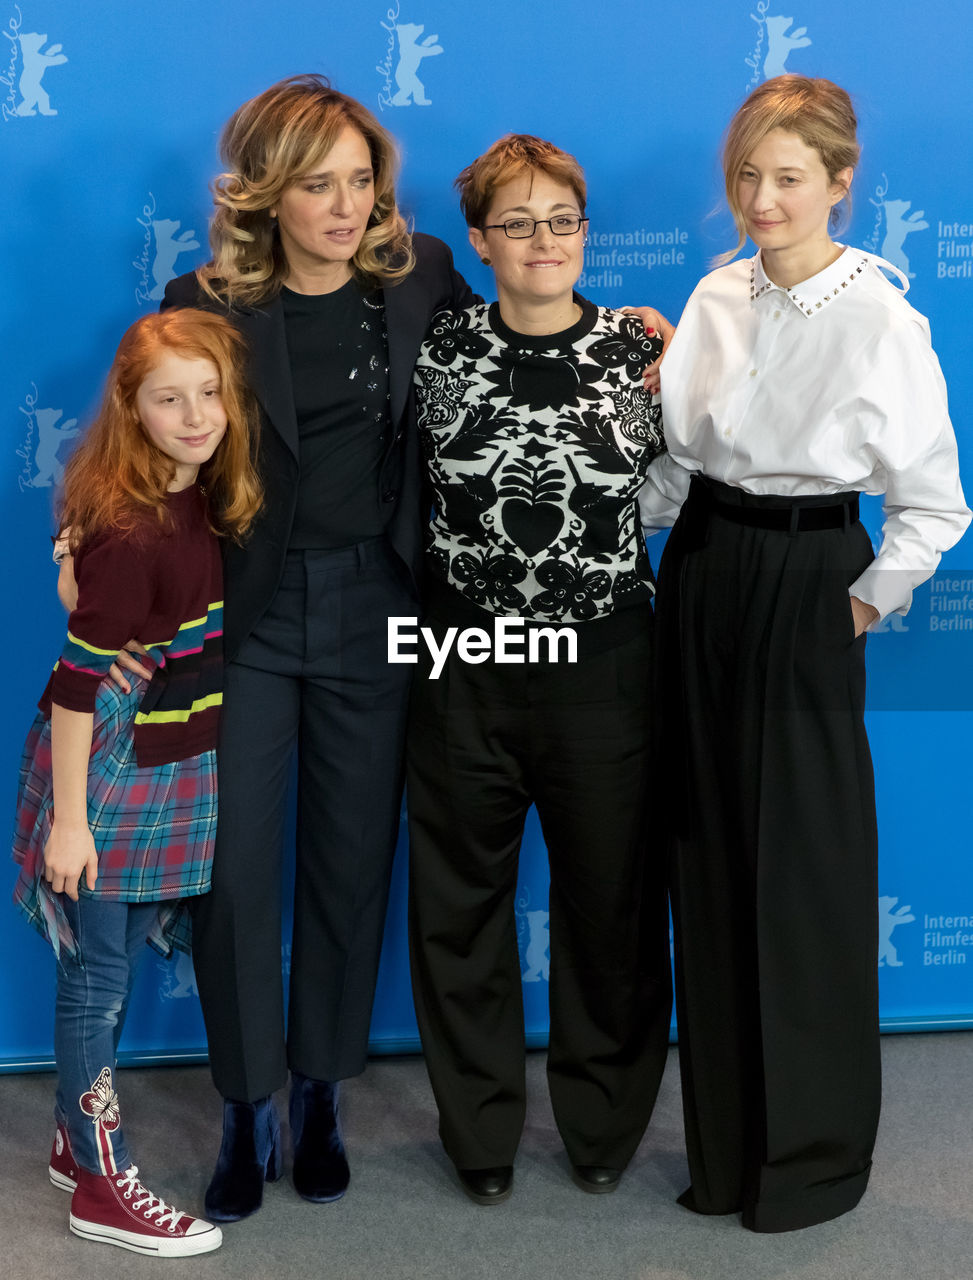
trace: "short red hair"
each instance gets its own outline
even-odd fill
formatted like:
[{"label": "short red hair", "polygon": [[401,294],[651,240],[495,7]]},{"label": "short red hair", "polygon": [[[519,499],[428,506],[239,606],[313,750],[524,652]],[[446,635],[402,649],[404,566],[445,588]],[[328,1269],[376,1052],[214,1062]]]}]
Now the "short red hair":
[{"label": "short red hair", "polygon": [[460,205],[468,226],[482,230],[494,195],[497,189],[525,173],[542,172],[554,181],[569,186],[577,198],[580,213],[584,216],[586,203],[586,184],[583,170],[575,157],[546,141],[532,135],[508,134],[498,140],[459,174],[454,183],[460,194]]}]

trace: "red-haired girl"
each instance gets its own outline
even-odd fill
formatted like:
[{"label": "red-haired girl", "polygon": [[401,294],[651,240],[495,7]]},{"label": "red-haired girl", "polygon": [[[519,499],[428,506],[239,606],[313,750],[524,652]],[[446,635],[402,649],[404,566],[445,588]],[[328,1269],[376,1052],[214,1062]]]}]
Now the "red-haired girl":
[{"label": "red-haired girl", "polygon": [[[79,599],[69,618],[67,640],[48,683],[24,751],[13,850],[22,870],[13,896],[30,921],[50,940],[58,959],[54,1050],[59,1074],[50,1175],[54,1184],[73,1191],[69,1228],[77,1235],[158,1257],[209,1252],[222,1242],[219,1228],[175,1209],[143,1187],[126,1148],[113,1081],[116,1053],[143,939],[166,952],[177,940],[181,901],[208,891],[216,815],[215,743],[222,696],[222,576],[219,537],[242,538],[260,506],[260,490],[251,462],[252,406],[242,378],[243,342],[227,320],[193,310],[143,317],[126,332],[118,349],[99,414],[67,468],[59,519],[73,553]],[[156,665],[151,682],[133,678],[127,692],[104,677],[120,648],[134,636]]]}]

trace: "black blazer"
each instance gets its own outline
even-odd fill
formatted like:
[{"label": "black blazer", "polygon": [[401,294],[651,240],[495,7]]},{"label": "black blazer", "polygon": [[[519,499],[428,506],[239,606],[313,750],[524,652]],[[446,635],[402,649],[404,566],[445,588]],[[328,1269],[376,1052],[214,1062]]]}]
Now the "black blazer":
[{"label": "black blazer", "polygon": [[[173,279],[166,287],[162,308],[195,307],[226,313],[248,341],[251,353],[249,379],[262,411],[258,466],[265,490],[265,505],[245,545],[228,544],[225,555],[224,647],[227,658],[233,658],[271,602],[280,582],[294,517],[298,482],[298,429],[294,405],[281,301],[278,296],[259,306],[222,307],[201,291],[194,272]],[[382,464],[379,480],[381,500],[395,505],[388,527],[390,541],[418,585],[422,550],[422,471],[412,386],[415,362],[431,316],[441,309],[468,307],[475,299],[468,285],[455,269],[449,248],[440,240],[416,232],[412,239],[417,265],[406,278],[383,289],[388,339],[391,439]]]}]

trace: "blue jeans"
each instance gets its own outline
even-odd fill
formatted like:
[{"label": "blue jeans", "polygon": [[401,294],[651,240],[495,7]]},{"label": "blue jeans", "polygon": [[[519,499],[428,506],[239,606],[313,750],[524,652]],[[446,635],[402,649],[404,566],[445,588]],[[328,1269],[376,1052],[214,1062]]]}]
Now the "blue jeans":
[{"label": "blue jeans", "polygon": [[76,903],[64,896],[63,907],[79,945],[79,961],[65,957],[57,969],[54,1046],[59,1078],[55,1116],[67,1129],[78,1166],[96,1174],[106,1174],[125,1169],[130,1161],[120,1121],[114,1082],[117,1049],[142,948],[158,911],[158,903],[129,903],[84,896]]}]

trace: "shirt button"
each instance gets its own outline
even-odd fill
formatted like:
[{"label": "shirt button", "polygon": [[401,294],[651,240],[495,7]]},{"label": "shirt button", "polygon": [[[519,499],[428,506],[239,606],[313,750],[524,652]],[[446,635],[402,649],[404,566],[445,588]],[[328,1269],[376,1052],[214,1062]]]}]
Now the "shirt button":
[{"label": "shirt button", "polygon": [[732,430],[729,428],[724,429],[724,435],[726,438],[730,438],[732,434]]},{"label": "shirt button", "polygon": [[773,318],[776,320],[780,318],[781,314],[781,310],[776,310],[773,314]]},{"label": "shirt button", "polygon": [[757,369],[751,369],[748,375],[752,378],[757,376]]},{"label": "shirt button", "polygon": [[395,501],[397,495],[394,490],[386,490],[382,495],[382,501],[385,503],[390,503]]}]

